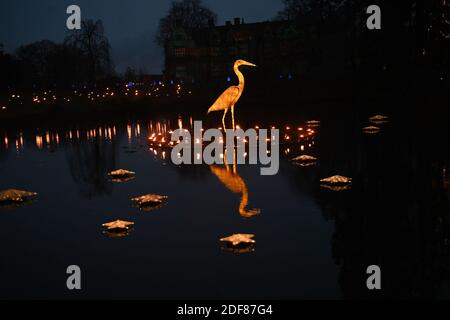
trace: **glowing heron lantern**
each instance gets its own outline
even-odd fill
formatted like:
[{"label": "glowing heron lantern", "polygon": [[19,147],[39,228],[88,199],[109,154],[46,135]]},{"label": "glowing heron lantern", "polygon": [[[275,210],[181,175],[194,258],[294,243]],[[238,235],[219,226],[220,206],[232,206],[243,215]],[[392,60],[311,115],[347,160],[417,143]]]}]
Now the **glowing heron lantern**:
[{"label": "glowing heron lantern", "polygon": [[256,65],[246,61],[242,60],[237,60],[234,65],[234,71],[237,76],[239,80],[238,86],[232,86],[225,90],[222,94],[209,109],[208,113],[215,111],[220,111],[224,110],[224,114],[222,119],[223,127],[226,130],[225,122],[225,118],[227,113],[229,109],[231,109],[232,117],[232,127],[234,131],[235,127],[234,110],[235,105],[241,96],[243,92],[245,84],[245,80],[243,75],[239,69],[240,66],[244,65],[249,66],[256,67]]}]

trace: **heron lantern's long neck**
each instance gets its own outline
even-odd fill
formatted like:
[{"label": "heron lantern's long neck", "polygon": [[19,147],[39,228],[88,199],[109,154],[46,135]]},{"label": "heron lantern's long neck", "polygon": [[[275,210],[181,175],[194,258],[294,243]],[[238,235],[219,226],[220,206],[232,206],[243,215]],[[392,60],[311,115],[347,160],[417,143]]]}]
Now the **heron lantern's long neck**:
[{"label": "heron lantern's long neck", "polygon": [[241,92],[244,88],[245,84],[245,80],[243,75],[240,71],[238,65],[235,64],[234,67],[234,71],[236,74],[239,80],[239,85],[238,85]]},{"label": "heron lantern's long neck", "polygon": [[244,184],[242,192],[242,196],[241,199],[239,206],[239,212],[241,215],[245,215],[246,213],[246,208],[248,204],[248,200],[249,196],[247,186]]}]

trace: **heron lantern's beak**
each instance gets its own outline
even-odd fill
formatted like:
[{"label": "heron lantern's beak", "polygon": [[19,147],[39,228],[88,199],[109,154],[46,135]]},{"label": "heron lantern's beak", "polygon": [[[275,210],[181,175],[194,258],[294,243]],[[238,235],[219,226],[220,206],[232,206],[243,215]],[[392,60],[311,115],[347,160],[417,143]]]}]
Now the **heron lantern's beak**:
[{"label": "heron lantern's beak", "polygon": [[256,67],[256,65],[252,63],[245,61],[244,61],[243,65],[254,67]]}]

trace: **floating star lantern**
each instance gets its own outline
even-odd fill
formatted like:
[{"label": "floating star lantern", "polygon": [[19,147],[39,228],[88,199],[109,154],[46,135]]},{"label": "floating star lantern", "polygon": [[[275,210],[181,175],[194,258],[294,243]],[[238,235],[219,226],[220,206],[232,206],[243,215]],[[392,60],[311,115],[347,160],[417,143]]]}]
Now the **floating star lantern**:
[{"label": "floating star lantern", "polygon": [[292,161],[296,164],[297,164],[301,166],[312,166],[316,164],[318,159],[315,157],[307,155],[304,155],[293,158]]},{"label": "floating star lantern", "polygon": [[224,238],[220,239],[221,242],[225,242],[230,245],[234,247],[242,245],[248,245],[256,243],[257,242],[253,239],[255,235],[253,234],[234,234],[234,235]]},{"label": "floating star lantern", "polygon": [[351,184],[352,180],[352,178],[350,178],[343,176],[339,175],[335,175],[321,180],[319,181],[324,184],[335,185],[340,185]]},{"label": "floating star lantern", "polygon": [[380,132],[380,128],[375,126],[370,126],[363,128],[363,131],[368,134],[375,134]]},{"label": "floating star lantern", "polygon": [[321,187],[329,189],[333,191],[342,191],[347,190],[351,188],[352,178],[345,177],[345,176],[336,175],[331,177],[320,180],[321,184]]},{"label": "floating star lantern", "polygon": [[373,123],[378,125],[386,123],[389,121],[389,117],[381,115],[376,115],[374,116],[369,118],[369,121]]},{"label": "floating star lantern", "polygon": [[117,221],[112,221],[101,225],[107,229],[102,232],[105,234],[109,236],[109,237],[116,238],[128,236],[131,229],[134,224],[134,222],[125,221],[121,220],[115,220]]},{"label": "floating star lantern", "polygon": [[126,182],[131,180],[135,178],[136,173],[134,172],[122,169],[118,169],[120,170],[116,170],[109,173],[107,174],[113,179],[110,179],[114,182]]},{"label": "floating star lantern", "polygon": [[121,220],[117,220],[115,221],[109,222],[102,224],[103,228],[104,226],[108,232],[122,232],[130,230],[130,229],[134,224],[134,222],[132,222]]},{"label": "floating star lantern", "polygon": [[7,189],[9,190],[0,191],[0,204],[12,204],[10,203],[17,204],[23,203],[25,202],[38,195],[36,194],[38,193],[32,192],[13,189]]},{"label": "floating star lantern", "polygon": [[309,120],[311,121],[307,121],[306,124],[311,127],[316,127],[320,126],[320,121],[316,120]]},{"label": "floating star lantern", "polygon": [[168,198],[169,197],[160,195],[152,194],[146,194],[148,195],[144,195],[137,197],[131,199],[133,203],[137,206],[142,210],[147,211],[155,210],[160,208],[165,204],[166,204]]},{"label": "floating star lantern", "polygon": [[369,118],[370,121],[385,121],[389,119],[389,117],[381,115],[376,115],[374,116]]}]

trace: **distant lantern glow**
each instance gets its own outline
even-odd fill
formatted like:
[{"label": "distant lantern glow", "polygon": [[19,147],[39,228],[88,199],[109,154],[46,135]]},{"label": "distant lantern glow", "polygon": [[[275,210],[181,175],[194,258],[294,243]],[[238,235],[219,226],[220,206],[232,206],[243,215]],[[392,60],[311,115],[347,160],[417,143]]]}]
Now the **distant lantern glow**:
[{"label": "distant lantern glow", "polygon": [[127,134],[128,140],[131,140],[132,136],[132,129],[131,125],[127,125]]},{"label": "distant lantern glow", "polygon": [[38,149],[42,149],[43,147],[43,139],[41,135],[37,135],[36,138],[36,145]]}]

